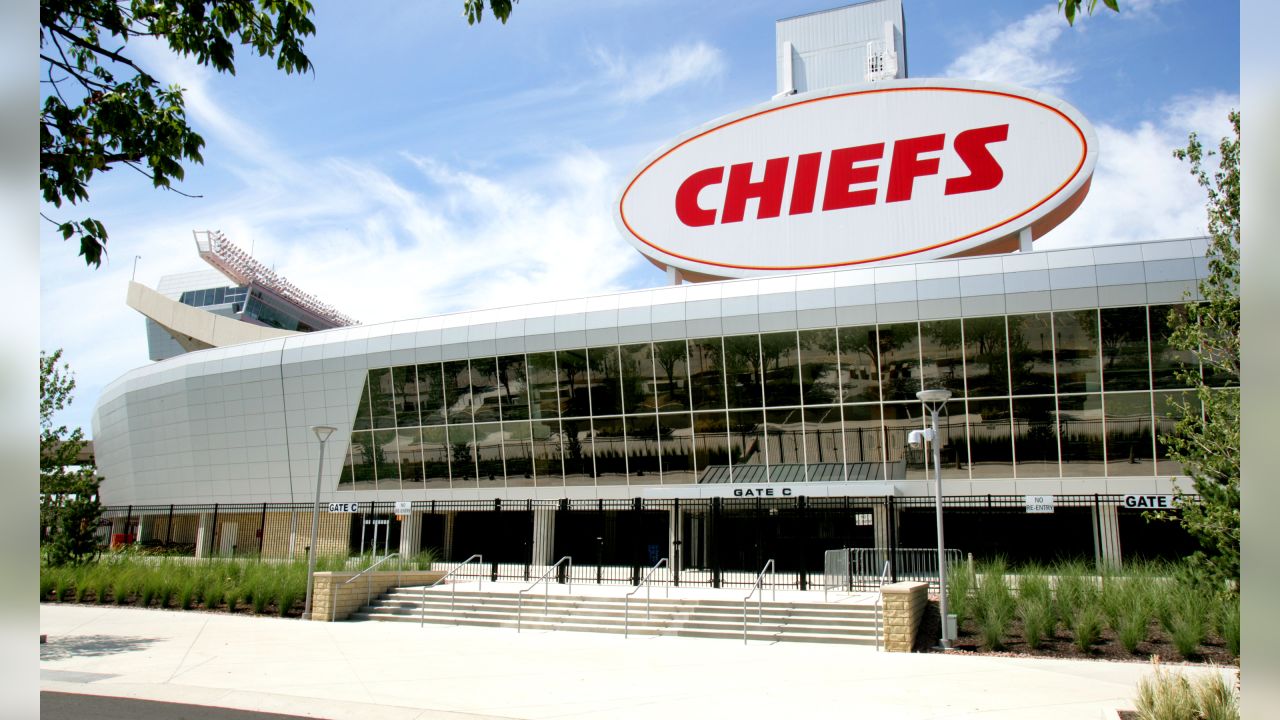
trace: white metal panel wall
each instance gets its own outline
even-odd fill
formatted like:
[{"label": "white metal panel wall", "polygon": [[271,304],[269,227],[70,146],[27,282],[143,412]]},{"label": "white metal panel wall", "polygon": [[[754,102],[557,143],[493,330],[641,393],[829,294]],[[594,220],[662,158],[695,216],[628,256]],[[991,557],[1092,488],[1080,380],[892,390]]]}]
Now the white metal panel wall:
[{"label": "white metal panel wall", "polygon": [[883,39],[885,22],[892,22],[895,30],[899,69],[899,77],[906,77],[906,47],[901,0],[871,0],[871,1],[779,20],[776,24],[775,53],[777,57],[777,92],[782,92],[785,86],[783,54],[784,43],[790,42],[792,46],[796,91],[802,93],[842,85],[865,83],[866,44]]}]

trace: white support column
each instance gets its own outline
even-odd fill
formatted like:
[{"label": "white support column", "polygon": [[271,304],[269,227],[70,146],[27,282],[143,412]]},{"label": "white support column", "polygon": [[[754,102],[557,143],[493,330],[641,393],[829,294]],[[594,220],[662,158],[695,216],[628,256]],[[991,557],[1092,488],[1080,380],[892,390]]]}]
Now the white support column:
[{"label": "white support column", "polygon": [[888,505],[882,504],[873,505],[872,514],[872,520],[874,536],[874,546],[878,548],[889,548],[891,543]]},{"label": "white support column", "polygon": [[1022,229],[1019,233],[1019,251],[1022,253],[1029,253],[1033,251],[1032,246],[1033,241],[1031,229],[1029,226]]},{"label": "white support column", "polygon": [[400,527],[400,536],[398,552],[402,558],[411,558],[417,554],[421,546],[422,513],[411,512],[402,516]]},{"label": "white support column", "polygon": [[1111,504],[1100,504],[1094,506],[1093,517],[1095,532],[1095,555],[1099,568],[1117,569],[1121,566],[1122,558],[1118,522],[1118,506]]},{"label": "white support column", "polygon": [[200,558],[207,557],[214,552],[212,545],[212,540],[213,530],[212,523],[213,517],[212,513],[200,513],[198,521],[198,526],[196,536],[196,540],[195,557]]},{"label": "white support column", "polygon": [[155,521],[155,517],[147,514],[140,514],[138,517],[138,530],[134,540],[135,544],[140,543],[149,537],[147,536],[153,532]]},{"label": "white support column", "polygon": [[539,509],[534,511],[533,539],[532,548],[531,565],[538,566],[548,566],[554,562],[555,521],[556,511],[552,509]]}]

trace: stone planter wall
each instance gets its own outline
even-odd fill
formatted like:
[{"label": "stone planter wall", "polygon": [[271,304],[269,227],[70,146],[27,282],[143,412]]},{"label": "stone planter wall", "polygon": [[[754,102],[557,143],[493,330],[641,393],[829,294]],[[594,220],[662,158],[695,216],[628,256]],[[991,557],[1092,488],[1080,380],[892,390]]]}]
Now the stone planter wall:
[{"label": "stone planter wall", "polygon": [[438,581],[446,574],[442,571],[430,571],[410,570],[394,571],[373,571],[350,583],[345,582],[356,576],[358,572],[317,572],[314,576],[312,611],[311,620],[328,622],[344,620],[366,603],[370,595],[375,598],[394,586],[431,584]]},{"label": "stone planter wall", "polygon": [[928,584],[921,582],[901,582],[883,586],[883,633],[885,649],[890,652],[911,652],[928,600]]}]

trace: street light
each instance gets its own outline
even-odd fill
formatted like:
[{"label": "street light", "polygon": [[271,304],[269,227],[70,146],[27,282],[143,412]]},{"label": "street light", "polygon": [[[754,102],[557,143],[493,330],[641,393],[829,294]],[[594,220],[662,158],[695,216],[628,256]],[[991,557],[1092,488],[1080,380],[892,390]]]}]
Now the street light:
[{"label": "street light", "polygon": [[938,434],[938,415],[952,395],[951,391],[944,389],[930,389],[917,392],[917,397],[932,414],[932,427],[924,433],[924,438],[930,442],[932,447],[935,476],[935,501],[938,548],[941,630],[940,647],[946,649],[950,647],[948,633],[948,606],[941,484],[939,435]]},{"label": "street light", "polygon": [[309,551],[305,601],[303,615],[303,620],[311,620],[313,586],[313,580],[316,564],[316,554],[318,538],[318,525],[320,506],[321,483],[323,474],[324,450],[326,442],[336,428],[328,426],[313,426],[311,429],[320,441],[320,456],[317,477]]}]

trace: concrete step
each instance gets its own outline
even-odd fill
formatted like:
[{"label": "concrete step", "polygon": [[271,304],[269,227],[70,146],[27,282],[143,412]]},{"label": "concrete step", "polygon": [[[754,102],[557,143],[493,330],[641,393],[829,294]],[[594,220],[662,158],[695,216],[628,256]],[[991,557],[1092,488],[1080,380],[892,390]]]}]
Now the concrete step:
[{"label": "concrete step", "polygon": [[[455,618],[516,623],[518,618],[514,613],[488,612],[477,610],[466,612],[426,611],[410,608],[391,608],[375,606],[363,608],[352,618],[405,621],[428,621],[448,623]],[[749,614],[747,621],[749,627],[771,628],[776,631],[799,632],[817,632],[838,635],[855,635],[874,634],[875,626],[873,622],[842,623],[829,622],[823,623],[796,621],[783,617],[765,617],[761,619]],[[659,617],[655,615],[646,620],[642,614],[632,616],[628,624],[632,627],[648,626],[711,629],[742,629],[742,617],[705,617],[694,614]],[[582,615],[574,613],[551,613],[546,615],[538,612],[524,614],[519,622],[562,623],[579,623],[621,628],[628,623],[622,615],[604,616]]]},{"label": "concrete step", "polygon": [[[509,604],[513,607],[518,606],[520,596],[516,593],[459,592],[455,595],[434,590],[424,593],[417,591],[400,588],[387,591],[382,597],[388,600],[416,602],[420,601],[449,603],[478,600],[495,606]],[[875,612],[874,606],[845,603],[812,603],[764,601],[760,602],[753,598],[748,603],[750,607],[762,606],[767,609],[783,609],[798,613],[810,613],[816,616],[831,614],[865,613],[872,616]],[[632,607],[643,607],[646,601],[643,595],[633,597],[627,602],[621,597],[552,594],[546,597],[546,602],[552,604],[581,603],[599,606],[622,606],[627,603]],[[743,600],[725,600],[694,598],[683,599],[675,598],[654,597],[648,602],[652,608],[694,606],[710,610],[718,608],[741,611]],[[544,597],[540,592],[523,595],[523,603],[525,607],[544,604]]]},{"label": "concrete step", "polygon": [[[380,598],[376,603],[385,606],[451,608],[460,611],[479,607],[508,610],[514,612],[523,607],[524,611],[548,609],[570,609],[582,612],[619,613],[626,611],[645,613],[646,603],[634,601],[628,604],[589,598],[581,598],[527,599],[523,604],[510,600],[488,600],[476,598],[429,598],[424,601],[411,595],[389,594]],[[843,620],[859,619],[872,620],[876,615],[874,608],[848,607],[837,607],[820,609],[794,608],[784,605],[747,603],[748,612],[769,615],[784,615],[795,618]],[[696,603],[654,603],[646,608],[653,614],[696,611],[704,614],[741,615],[743,604],[709,606]]]},{"label": "concrete step", "polygon": [[[523,617],[540,617],[547,616],[589,619],[601,622],[618,621],[629,615],[632,623],[647,616],[654,622],[682,622],[694,619],[699,621],[741,623],[742,617],[741,609],[730,612],[719,609],[710,612],[694,608],[654,608],[648,613],[641,607],[631,607],[629,613],[619,606],[602,608],[565,605],[552,605],[545,609],[539,604],[524,607]],[[451,609],[448,604],[424,604],[384,600],[365,607],[366,612],[382,614],[414,616],[423,615],[475,615],[516,617],[517,613],[515,607],[496,607],[480,603],[459,603]],[[874,629],[876,622],[874,616],[848,615],[816,616],[768,610],[759,613],[752,606],[747,613],[749,622],[850,629],[855,630]]]}]

